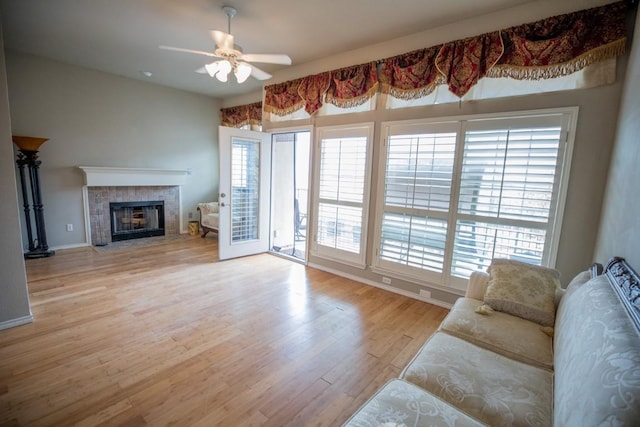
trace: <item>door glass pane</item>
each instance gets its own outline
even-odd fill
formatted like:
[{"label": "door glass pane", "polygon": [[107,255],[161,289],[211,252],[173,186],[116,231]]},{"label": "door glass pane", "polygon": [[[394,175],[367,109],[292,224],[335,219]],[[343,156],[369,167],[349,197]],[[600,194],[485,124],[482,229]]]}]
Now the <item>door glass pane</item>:
[{"label": "door glass pane", "polygon": [[308,181],[310,142],[310,132],[306,131],[274,134],[272,140],[271,212],[271,250],[275,253],[304,260],[306,252],[307,230]]},{"label": "door glass pane", "polygon": [[234,138],[232,143],[231,164],[231,181],[232,185],[231,202],[231,236],[232,243],[258,239],[259,209],[259,194],[260,188],[259,184],[260,172],[260,141],[238,139]]}]

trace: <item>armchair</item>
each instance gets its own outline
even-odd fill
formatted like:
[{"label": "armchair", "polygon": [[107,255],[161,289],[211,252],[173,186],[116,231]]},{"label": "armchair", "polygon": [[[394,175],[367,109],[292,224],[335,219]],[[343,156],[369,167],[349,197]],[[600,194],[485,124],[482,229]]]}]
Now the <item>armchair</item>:
[{"label": "armchair", "polygon": [[219,224],[219,206],[218,202],[208,202],[206,203],[200,203],[197,205],[197,209],[200,213],[200,226],[202,230],[202,234],[201,237],[204,238],[209,231],[213,231],[216,233],[218,232]]}]

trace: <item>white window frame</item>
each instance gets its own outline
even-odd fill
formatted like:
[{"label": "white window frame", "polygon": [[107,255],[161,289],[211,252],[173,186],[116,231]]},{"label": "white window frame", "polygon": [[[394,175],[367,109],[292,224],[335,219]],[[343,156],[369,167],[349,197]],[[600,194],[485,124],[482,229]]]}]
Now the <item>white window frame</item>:
[{"label": "white window frame", "polygon": [[[578,107],[569,107],[538,110],[461,116],[444,118],[381,122],[380,147],[378,171],[373,257],[371,269],[377,273],[449,291],[463,292],[469,280],[450,275],[456,224],[459,217],[458,208],[461,173],[467,124],[482,120],[503,119],[514,122],[519,118],[526,120],[538,116],[561,115],[562,126],[555,183],[554,196],[551,207],[542,265],[554,266],[558,252],[560,235],[570,171],[578,111]],[[382,236],[382,223],[385,207],[385,179],[387,164],[387,142],[390,135],[399,133],[403,129],[422,129],[432,132],[438,129],[451,129],[451,123],[457,123],[458,129],[450,199],[450,209],[448,213],[447,238],[445,249],[445,258],[442,273],[398,264],[381,259],[379,253]]]},{"label": "white window frame", "polygon": [[[376,212],[376,227],[373,268],[381,269],[383,274],[392,273],[409,277],[411,281],[422,280],[429,282],[438,283],[442,282],[443,274],[437,272],[409,266],[405,266],[398,270],[394,268],[397,264],[381,259],[379,254],[382,238],[382,223],[384,214],[385,198],[385,182],[387,166],[386,162],[388,153],[387,144],[392,128],[396,134],[405,134],[409,135],[439,133],[456,133],[456,147],[458,146],[459,128],[459,123],[455,121],[443,120],[410,120],[412,121],[386,122],[382,123],[380,150],[380,161],[378,171],[378,190]],[[442,220],[448,223],[450,215],[449,211],[433,212],[432,219]],[[430,209],[395,208],[405,214],[414,214],[418,211],[426,211]],[[451,186],[455,185],[455,166]]]},{"label": "white window frame", "polygon": [[[374,122],[368,122],[360,124],[318,127],[314,133],[313,166],[313,187],[312,200],[313,217],[311,226],[312,234],[310,253],[317,257],[363,269],[366,267],[367,232],[368,225],[371,183],[372,148],[374,137]],[[322,202],[336,202],[331,200],[324,200],[320,198],[320,185],[322,154],[321,149],[321,144],[324,139],[343,138],[351,137],[363,137],[367,138],[363,195],[361,207],[362,211],[362,216],[359,251],[356,253],[323,245],[318,242],[319,220],[319,207]]]}]

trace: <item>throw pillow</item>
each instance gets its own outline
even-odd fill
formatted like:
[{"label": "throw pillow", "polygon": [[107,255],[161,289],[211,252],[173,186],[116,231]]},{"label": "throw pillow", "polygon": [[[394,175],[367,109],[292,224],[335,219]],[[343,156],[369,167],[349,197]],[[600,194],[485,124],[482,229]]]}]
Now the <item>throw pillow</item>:
[{"label": "throw pillow", "polygon": [[555,315],[555,304],[554,304],[556,289],[560,287],[559,274],[557,270],[506,259],[494,259],[488,269],[490,277],[484,299],[485,304],[496,310],[504,312],[539,323],[544,326],[553,326]]}]

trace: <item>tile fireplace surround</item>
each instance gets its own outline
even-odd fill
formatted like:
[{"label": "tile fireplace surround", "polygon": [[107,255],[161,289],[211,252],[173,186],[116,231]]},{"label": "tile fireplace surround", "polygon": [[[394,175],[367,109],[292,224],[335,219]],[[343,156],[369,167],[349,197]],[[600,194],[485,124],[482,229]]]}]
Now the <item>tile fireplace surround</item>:
[{"label": "tile fireplace surround", "polygon": [[175,235],[180,233],[179,224],[180,213],[179,192],[179,187],[175,186],[125,186],[115,187],[88,187],[88,197],[91,237],[92,246],[99,243],[111,243],[111,223],[109,203],[114,202],[164,201],[165,235]]},{"label": "tile fireplace surround", "polygon": [[79,167],[85,174],[84,198],[86,231],[91,245],[111,243],[111,227],[109,202],[164,201],[165,235],[175,235],[181,233],[182,214],[181,199],[181,187],[185,182],[189,171],[177,170],[105,167]]}]

